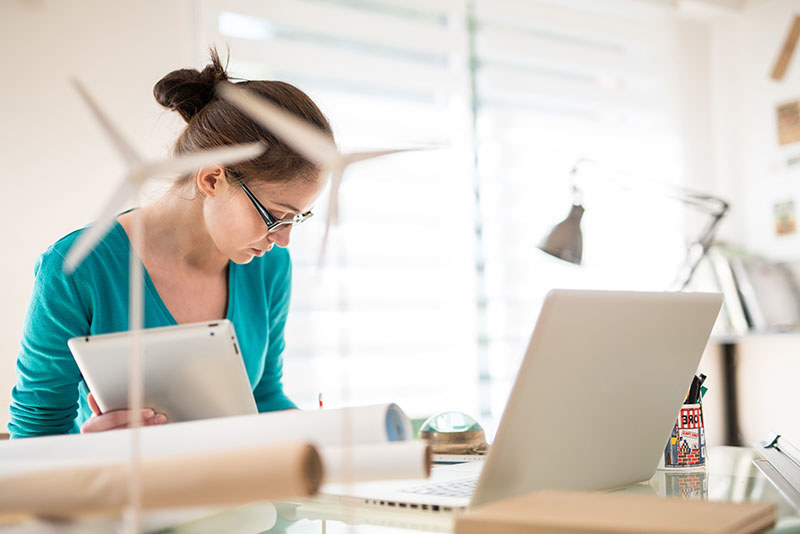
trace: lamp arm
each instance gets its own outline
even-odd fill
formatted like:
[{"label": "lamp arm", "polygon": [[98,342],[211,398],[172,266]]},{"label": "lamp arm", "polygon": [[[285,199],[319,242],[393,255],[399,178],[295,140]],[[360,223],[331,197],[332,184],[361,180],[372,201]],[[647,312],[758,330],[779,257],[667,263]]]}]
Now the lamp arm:
[{"label": "lamp arm", "polygon": [[672,196],[671,198],[681,201],[685,204],[693,207],[699,211],[702,211],[714,216],[720,213],[724,216],[728,211],[730,206],[728,202],[718,197],[706,194],[699,194],[689,190],[683,189],[684,197]]},{"label": "lamp arm", "polygon": [[[669,198],[679,201],[697,210],[711,215],[711,219],[705,230],[694,243],[690,246],[682,273],[679,277],[676,284],[679,290],[683,290],[688,286],[701,262],[708,252],[720,223],[730,209],[729,203],[718,197],[704,193],[662,182],[649,182],[649,185],[659,187],[663,190],[659,192],[635,185],[631,186],[621,181],[613,180],[601,175],[601,179],[622,188]],[[604,168],[597,161],[587,158],[580,158],[573,164],[570,174],[571,185],[574,197],[580,204],[581,191],[577,184],[577,177],[581,167],[589,164]],[[699,246],[700,251],[696,258],[692,258],[694,251]],[[616,171],[620,175],[629,178],[633,178],[632,176]]]},{"label": "lamp arm", "polygon": [[[672,199],[693,207],[698,210],[714,216],[718,213],[726,213],[730,205],[726,201],[718,197],[660,181],[648,181],[648,187],[644,187],[637,183],[634,176],[618,171],[611,171],[630,180],[630,182],[615,180],[599,174],[599,179],[623,189]],[[581,191],[577,184],[580,169],[587,165],[592,165],[604,170],[609,170],[596,161],[588,158],[579,158],[574,163],[569,173],[573,195],[577,191],[579,196]]]},{"label": "lamp arm", "polygon": [[[723,200],[721,209],[714,214],[706,229],[689,249],[685,263],[688,267],[682,269],[686,274],[678,277],[679,284],[678,289],[682,291],[688,286],[701,262],[706,255],[713,242],[714,237],[721,221],[729,210],[729,204]],[[696,249],[699,244],[700,252],[696,259],[692,260],[693,249]]]}]

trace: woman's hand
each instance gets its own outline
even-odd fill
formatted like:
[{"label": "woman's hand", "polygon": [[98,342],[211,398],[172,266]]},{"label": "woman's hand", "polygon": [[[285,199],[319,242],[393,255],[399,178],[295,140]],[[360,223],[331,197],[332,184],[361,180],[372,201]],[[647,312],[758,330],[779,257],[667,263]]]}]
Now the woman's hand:
[{"label": "woman's hand", "polygon": [[[93,414],[81,427],[81,433],[99,432],[124,428],[128,428],[133,417],[133,411],[129,410],[117,410],[102,414],[92,394],[88,393],[88,402]],[[166,423],[167,419],[165,415],[160,413],[156,413],[151,409],[143,409],[141,412],[141,420],[143,426],[157,425]]]}]

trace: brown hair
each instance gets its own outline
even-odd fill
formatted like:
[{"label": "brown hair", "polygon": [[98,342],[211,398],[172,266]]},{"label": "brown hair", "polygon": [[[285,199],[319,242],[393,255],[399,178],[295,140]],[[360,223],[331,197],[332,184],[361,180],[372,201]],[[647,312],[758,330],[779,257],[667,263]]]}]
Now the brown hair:
[{"label": "brown hair", "polygon": [[[259,141],[267,146],[266,151],[257,158],[228,166],[228,180],[234,183],[256,179],[275,182],[286,182],[297,178],[315,180],[320,169],[293,150],[280,139],[258,125],[240,112],[231,104],[215,96],[214,87],[218,82],[229,79],[216,51],[213,47],[210,51],[211,63],[201,71],[190,69],[175,70],[163,77],[154,87],[154,95],[159,104],[166,108],[177,111],[187,121],[187,125],[176,141],[173,151],[175,156],[226,145]],[[237,83],[313,125],[333,140],[333,133],[325,116],[306,94],[291,84],[278,81],[242,81]],[[182,185],[190,181],[190,177],[184,177],[176,185]]]}]

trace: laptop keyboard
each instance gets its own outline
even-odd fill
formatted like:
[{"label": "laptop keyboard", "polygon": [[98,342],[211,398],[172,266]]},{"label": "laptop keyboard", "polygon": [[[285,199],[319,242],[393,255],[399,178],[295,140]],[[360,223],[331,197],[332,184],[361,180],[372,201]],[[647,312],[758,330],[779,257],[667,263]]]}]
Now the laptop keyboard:
[{"label": "laptop keyboard", "polygon": [[455,497],[470,497],[474,492],[478,478],[476,477],[470,479],[444,482],[440,483],[421,486],[404,489],[403,492],[424,495]]}]

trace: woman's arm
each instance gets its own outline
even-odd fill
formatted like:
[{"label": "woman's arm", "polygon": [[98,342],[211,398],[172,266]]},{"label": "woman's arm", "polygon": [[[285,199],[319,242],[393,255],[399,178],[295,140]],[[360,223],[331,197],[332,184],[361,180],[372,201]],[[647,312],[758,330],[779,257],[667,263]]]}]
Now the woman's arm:
[{"label": "woman's arm", "polygon": [[259,412],[293,409],[298,407],[284,394],[281,381],[283,361],[283,352],[285,347],[284,332],[290,303],[292,268],[287,252],[284,274],[276,278],[273,283],[270,294],[270,304],[268,318],[268,343],[264,371],[260,380],[253,392]]},{"label": "woman's arm", "polygon": [[10,419],[8,428],[12,438],[79,432],[75,422],[78,409],[78,385],[83,378],[67,346],[67,340],[72,337],[88,334],[91,317],[91,312],[88,305],[81,297],[79,271],[70,276],[62,272],[63,257],[52,248],[40,257],[36,265],[33,292],[24,324],[20,350],[16,366],[17,383],[12,391],[12,401],[9,409]]}]

